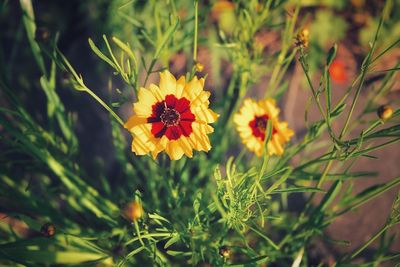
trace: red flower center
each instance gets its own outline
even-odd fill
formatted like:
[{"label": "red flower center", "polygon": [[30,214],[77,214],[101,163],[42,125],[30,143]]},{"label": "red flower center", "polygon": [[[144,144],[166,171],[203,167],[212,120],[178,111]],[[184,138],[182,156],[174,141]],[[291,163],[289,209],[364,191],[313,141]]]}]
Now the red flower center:
[{"label": "red flower center", "polygon": [[[264,115],[260,116],[255,116],[253,120],[249,122],[249,126],[251,127],[253,135],[263,141],[265,140],[265,134],[267,123],[267,122],[269,119],[268,115]],[[277,131],[273,126],[272,133],[273,134],[277,133]]]},{"label": "red flower center", "polygon": [[184,97],[178,99],[173,95],[167,95],[163,101],[158,102],[152,106],[152,112],[151,117],[147,118],[147,122],[152,124],[151,131],[155,138],[160,138],[165,135],[169,140],[175,140],[179,139],[182,135],[189,136],[192,132],[192,124],[195,119],[195,115],[191,112],[190,107],[190,101]]}]

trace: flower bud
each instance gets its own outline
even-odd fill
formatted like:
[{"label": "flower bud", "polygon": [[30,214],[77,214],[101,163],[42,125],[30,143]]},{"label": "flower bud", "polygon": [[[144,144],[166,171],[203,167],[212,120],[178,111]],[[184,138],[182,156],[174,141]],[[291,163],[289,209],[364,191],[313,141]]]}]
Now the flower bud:
[{"label": "flower bud", "polygon": [[307,48],[309,44],[309,31],[306,27],[299,32],[295,38],[295,46],[299,47],[300,48]]},{"label": "flower bud", "polygon": [[43,41],[45,42],[49,40],[50,36],[50,31],[45,27],[38,27],[36,30],[35,35],[35,39],[38,41]]},{"label": "flower bud", "polygon": [[390,119],[393,113],[393,110],[391,106],[387,105],[383,105],[378,108],[377,113],[380,119],[385,120],[386,120]]},{"label": "flower bud", "polygon": [[204,67],[204,65],[198,62],[198,64],[197,62],[195,66],[196,70],[196,71],[201,72],[203,71]]},{"label": "flower bud", "polygon": [[55,228],[54,224],[50,223],[48,223],[44,224],[41,228],[40,231],[42,235],[49,238],[54,236],[56,232],[56,226]]},{"label": "flower bud", "polygon": [[142,217],[144,212],[142,205],[138,202],[137,201],[133,201],[126,204],[122,212],[124,217],[128,220],[134,222],[132,221],[136,221]]},{"label": "flower bud", "polygon": [[222,257],[227,258],[229,257],[231,253],[231,249],[227,246],[223,246],[219,248],[219,253]]}]

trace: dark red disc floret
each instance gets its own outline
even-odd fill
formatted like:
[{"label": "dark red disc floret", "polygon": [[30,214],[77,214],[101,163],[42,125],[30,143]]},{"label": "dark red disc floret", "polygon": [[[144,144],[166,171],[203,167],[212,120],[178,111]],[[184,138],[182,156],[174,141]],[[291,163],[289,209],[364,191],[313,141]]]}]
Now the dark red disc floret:
[{"label": "dark red disc floret", "polygon": [[195,115],[191,112],[190,107],[190,101],[184,97],[178,98],[171,94],[166,96],[164,100],[158,102],[152,106],[152,112],[151,116],[147,120],[147,122],[152,124],[151,131],[155,138],[160,138],[165,135],[169,140],[177,140],[183,135],[187,137],[193,132],[192,124],[195,119]]},{"label": "dark red disc floret", "polygon": [[[265,140],[265,134],[267,123],[269,119],[268,115],[263,115],[261,116],[255,116],[253,120],[249,122],[249,126],[251,127],[253,135],[263,141]],[[277,132],[274,126],[271,133],[273,134],[277,133]]]}]

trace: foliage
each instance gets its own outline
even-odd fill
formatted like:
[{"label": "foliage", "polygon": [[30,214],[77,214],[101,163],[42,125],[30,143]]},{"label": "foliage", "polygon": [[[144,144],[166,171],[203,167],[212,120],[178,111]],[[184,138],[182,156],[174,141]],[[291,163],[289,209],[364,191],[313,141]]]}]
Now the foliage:
[{"label": "foliage", "polygon": [[[13,73],[1,67],[2,106],[0,110],[1,137],[0,204],[3,218],[0,222],[0,263],[4,265],[49,266],[56,265],[97,266],[152,265],[169,266],[210,264],[214,266],[257,266],[276,263],[280,266],[310,266],[313,261],[309,250],[315,240],[327,237],[324,231],[332,222],[399,185],[400,177],[394,177],[389,183],[374,185],[357,194],[352,187],[354,179],[370,177],[372,173],[352,171],[353,164],[361,157],[374,158],[373,152],[400,141],[399,108],[387,122],[373,115],[393,84],[400,62],[386,70],[374,70],[373,65],[399,43],[399,39],[382,46],[381,37],[392,2],[387,1],[358,73],[344,93],[332,90],[329,68],[336,56],[337,44],[325,55],[318,85],[311,78],[308,48],[293,46],[294,38],[304,25],[299,17],[302,6],[276,1],[235,0],[232,14],[236,19],[230,32],[220,29],[218,20],[212,24],[207,20],[212,8],[199,1],[113,1],[108,26],[113,30],[117,24],[125,26],[88,40],[88,45],[110,77],[106,79],[111,90],[107,100],[99,96],[99,89],[91,89],[91,82],[85,79],[59,47],[58,34],[45,41],[37,38],[38,29],[35,19],[35,7],[30,0],[20,0],[21,14],[21,34],[12,40],[15,47],[23,45],[30,50],[24,57],[36,70],[30,82],[14,81]],[[209,153],[198,152],[192,157],[170,162],[163,154],[155,160],[147,156],[138,157],[131,152],[118,107],[136,100],[139,87],[148,85],[158,72],[169,68],[169,62],[178,53],[186,54],[185,73],[187,79],[200,74],[196,66],[200,46],[210,51],[213,66],[211,76],[219,85],[227,61],[231,67],[228,84],[217,89],[211,106],[221,115],[211,136],[213,148]],[[305,134],[297,133],[297,140],[287,145],[283,156],[253,156],[244,147],[232,152],[241,143],[231,120],[246,95],[254,95],[253,89],[267,72],[269,78],[263,89],[262,96],[280,99],[288,89],[286,78],[297,59],[313,96],[309,105],[316,105],[319,119],[313,122],[308,121]],[[76,118],[64,108],[60,79],[79,95],[88,95],[100,104],[109,115],[113,153],[119,171],[110,175],[101,162],[96,170],[88,170],[82,162],[82,142],[76,135]],[[388,230],[400,223],[398,196],[385,225],[358,249],[335,259],[336,266],[352,266],[375,239],[381,238],[380,247],[365,265],[369,266],[400,258],[400,254],[389,250],[394,238]],[[325,11],[316,16],[316,26],[311,28],[322,43],[329,37],[341,39],[346,27],[326,23],[332,11]],[[279,52],[267,55],[256,41],[258,33],[269,28],[279,34]],[[36,85],[46,98],[46,106],[40,116],[29,108],[29,99],[22,99],[18,90],[31,91]],[[144,214],[139,219],[128,220],[122,216],[125,204],[134,201],[143,205]],[[384,77],[372,87],[365,103],[358,101],[367,77],[377,71]],[[287,200],[293,195],[302,197],[306,201],[300,210],[290,211]],[[40,232],[42,225],[50,222],[56,226],[56,235],[45,238]],[[6,46],[2,45],[1,65],[11,64],[4,55]],[[6,16],[9,2],[4,1],[0,14]],[[341,28],[335,36],[326,27]],[[339,95],[339,101],[333,101],[332,95]],[[270,125],[266,130],[270,138],[272,130]],[[286,8],[290,8],[290,16],[286,16]],[[293,157],[301,158],[294,164]]]}]

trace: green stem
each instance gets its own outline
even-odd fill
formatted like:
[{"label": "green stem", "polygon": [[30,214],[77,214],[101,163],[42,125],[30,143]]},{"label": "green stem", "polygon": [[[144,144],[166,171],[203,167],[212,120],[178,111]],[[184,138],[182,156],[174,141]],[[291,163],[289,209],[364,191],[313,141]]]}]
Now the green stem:
[{"label": "green stem", "polygon": [[346,133],[350,120],[359,96],[362,88],[364,84],[366,74],[371,63],[371,58],[375,50],[376,46],[376,44],[383,22],[386,8],[388,7],[387,2],[386,4],[383,13],[380,19],[379,23],[370,52],[369,52],[364,61],[362,67],[361,79],[357,88],[355,96],[353,99],[351,107],[347,117],[343,128],[339,137],[339,139],[343,139],[342,138]]},{"label": "green stem", "polygon": [[88,93],[91,96],[99,103],[115,118],[119,124],[123,126],[124,124],[123,120],[110,108],[107,104],[92,91],[88,88],[86,86],[84,91]]},{"label": "green stem", "polygon": [[194,32],[194,38],[193,55],[193,59],[195,63],[197,59],[197,50],[198,32],[198,0],[196,0],[194,1],[195,9],[195,20],[194,25],[195,23]]},{"label": "green stem", "polygon": [[383,228],[370,239],[361,247],[350,256],[350,259],[352,259],[354,258],[366,248],[376,239],[389,228],[389,225],[385,225]]},{"label": "green stem", "polygon": [[320,102],[316,91],[312,83],[306,66],[305,63],[303,51],[301,48],[300,53],[300,58],[299,60],[301,64],[303,70],[306,76],[306,78],[312,92],[313,97],[321,114],[326,122],[328,128],[328,132],[331,137],[336,144],[343,145],[343,142],[338,139],[335,135],[331,127],[329,120],[324,112]]}]

